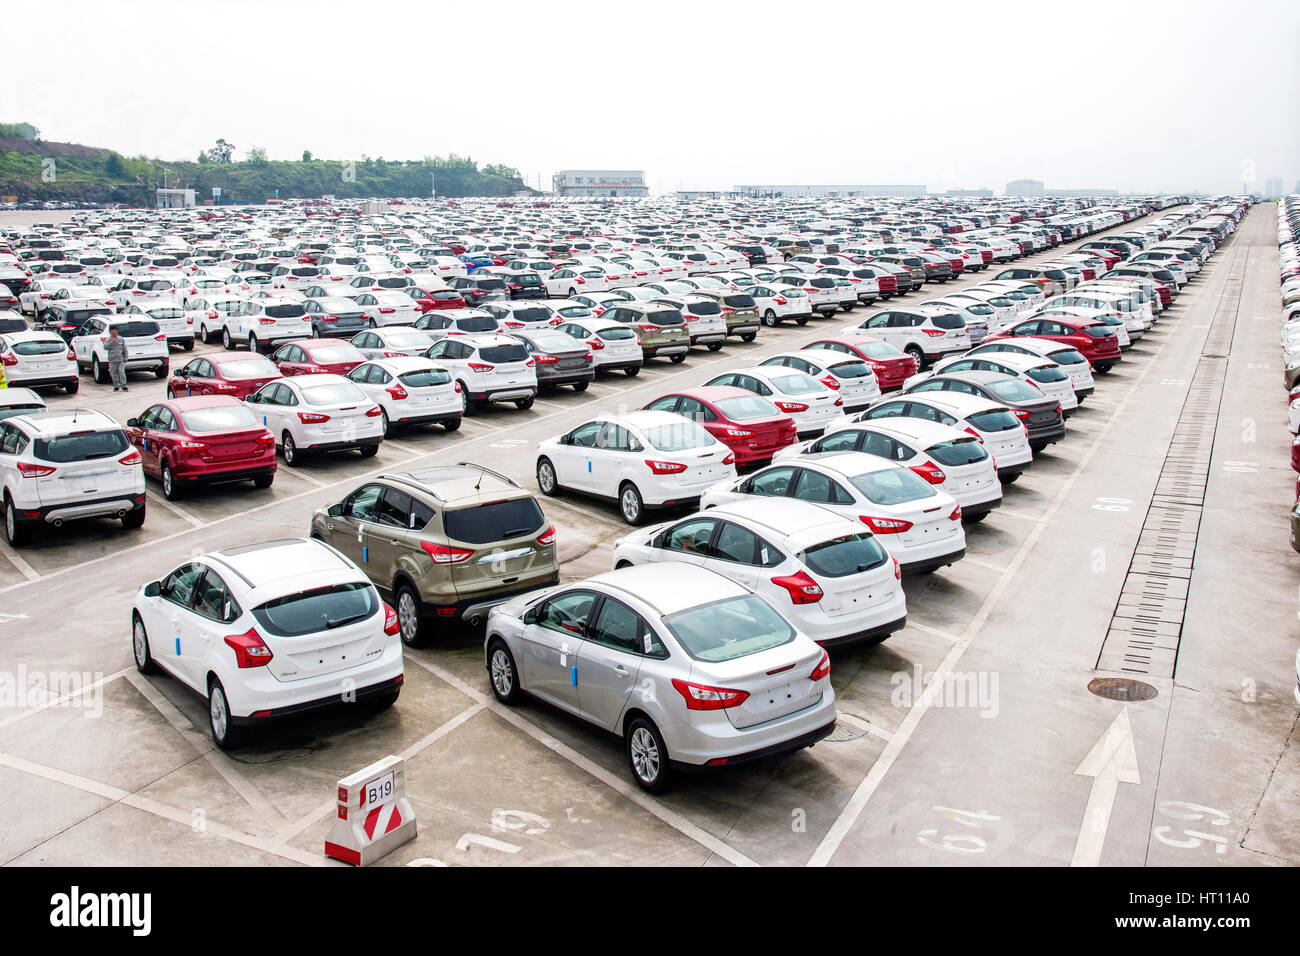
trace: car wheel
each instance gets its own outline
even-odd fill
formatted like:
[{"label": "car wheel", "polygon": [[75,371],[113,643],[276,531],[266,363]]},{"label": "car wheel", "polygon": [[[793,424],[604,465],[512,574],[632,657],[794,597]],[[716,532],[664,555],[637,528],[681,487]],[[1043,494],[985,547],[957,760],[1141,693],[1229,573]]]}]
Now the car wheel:
[{"label": "car wheel", "polygon": [[298,463],[296,445],[291,435],[287,431],[283,434],[282,441],[282,450],[286,465],[292,467],[296,467]]},{"label": "car wheel", "polygon": [[970,515],[963,513],[963,519],[966,524],[977,524],[985,520],[991,512],[986,512]]},{"label": "car wheel", "polygon": [[260,475],[253,478],[253,483],[256,488],[261,489],[266,489],[272,486],[274,479],[274,472],[268,474]]},{"label": "car wheel", "polygon": [[183,342],[182,343],[182,349],[188,352],[194,350],[195,342],[192,338]]},{"label": "car wheel", "polygon": [[444,420],[442,424],[447,432],[454,432],[460,429],[461,423],[460,417],[455,419]]},{"label": "car wheel", "polygon": [[76,394],[79,390],[79,380],[74,379],[64,384],[64,389],[67,394]]},{"label": "car wheel", "polygon": [[373,710],[377,712],[381,712],[390,708],[394,705],[399,698],[400,694],[400,687],[391,691],[388,691],[367,700],[366,705]]},{"label": "car wheel", "polygon": [[516,406],[519,410],[527,410],[534,406],[534,397],[531,396],[526,398],[520,399],[515,402]]},{"label": "car wheel", "polygon": [[377,328],[377,323],[372,317],[368,321],[368,328],[373,330]]},{"label": "car wheel", "polygon": [[518,674],[512,654],[502,639],[496,637],[489,646],[488,655],[488,666],[492,691],[497,700],[504,704],[511,705],[517,704],[523,695],[518,683]]},{"label": "car wheel", "polygon": [[536,468],[536,475],[539,487],[543,494],[549,496],[556,496],[559,491],[558,480],[552,463],[548,458],[542,457],[538,462]]},{"label": "car wheel", "polygon": [[153,674],[158,672],[159,668],[152,658],[147,633],[142,621],[138,615],[133,615],[133,654],[136,667],[141,674]]},{"label": "car wheel", "polygon": [[1019,473],[1013,473],[1011,474],[999,474],[999,478],[1002,484],[1007,485],[1013,484],[1020,478],[1021,474]]},{"label": "car wheel", "polygon": [[376,444],[359,447],[359,452],[361,457],[366,458],[372,457],[376,455],[379,449],[379,445]]},{"label": "car wheel", "polygon": [[644,516],[644,506],[642,498],[637,488],[632,483],[627,483],[620,489],[619,500],[620,513],[627,524],[634,526],[639,525]]},{"label": "car wheel", "polygon": [[1099,374],[1108,374],[1113,366],[1111,363],[1100,363],[1094,366],[1094,371]]},{"label": "car wheel", "polygon": [[585,381],[574,382],[573,387],[575,391],[580,393],[586,391],[589,383]]},{"label": "car wheel", "polygon": [[250,352],[255,354],[260,352],[258,339],[254,333],[250,332],[248,338],[248,348]]},{"label": "car wheel", "polygon": [[206,326],[201,324],[198,330],[198,338],[205,344],[210,344],[212,340],[212,334],[207,330]]},{"label": "car wheel", "polygon": [[129,529],[139,529],[144,525],[146,517],[146,506],[142,505],[141,507],[127,512],[121,519],[124,528]]},{"label": "car wheel", "polygon": [[756,333],[745,333],[740,336],[742,342],[749,343],[754,341],[756,337]]},{"label": "car wheel", "polygon": [[763,324],[769,328],[774,327],[778,324],[778,320],[774,310],[770,310],[765,311],[762,317]]},{"label": "car wheel", "polygon": [[176,501],[180,496],[180,492],[176,485],[173,472],[170,466],[164,462],[161,473],[161,481],[163,493],[165,498],[170,501]]},{"label": "car wheel", "polygon": [[223,329],[221,335],[222,344],[224,349],[228,351],[233,351],[235,347],[233,340],[228,329]]},{"label": "car wheel", "polygon": [[214,677],[209,690],[209,721],[212,738],[217,747],[223,751],[230,750],[238,746],[240,736],[239,729],[235,727],[225,692],[220,680]]},{"label": "car wheel", "polygon": [[639,366],[627,367],[623,370],[626,376],[630,378],[636,377],[639,374],[640,368]]},{"label": "car wheel", "polygon": [[392,437],[393,431],[387,412],[381,407],[381,433],[384,438],[388,438]]},{"label": "car wheel", "polygon": [[1046,448],[1048,443],[1035,442],[1030,444],[1031,451],[1036,456],[1042,453]]},{"label": "car wheel", "polygon": [[918,345],[913,344],[908,346],[903,350],[909,355],[917,362],[918,371],[923,370],[926,366],[924,354]]},{"label": "car wheel", "polygon": [[474,407],[467,388],[464,382],[458,382],[460,389],[462,408],[462,416],[469,416],[474,414]]},{"label": "car wheel", "polygon": [[685,361],[686,356],[683,352],[682,354],[677,354],[670,357],[670,361],[674,364],[680,364]]},{"label": "car wheel", "polygon": [[12,500],[6,499],[5,504],[5,529],[6,539],[11,547],[20,547],[26,544],[30,536],[28,528],[17,519],[15,507]]},{"label": "car wheel", "polygon": [[169,363],[165,362],[154,369],[155,378],[160,380],[165,379],[169,374]]},{"label": "car wheel", "polygon": [[708,352],[718,352],[722,347],[722,343],[712,343],[707,345]]},{"label": "car wheel", "polygon": [[637,716],[628,725],[625,740],[629,767],[636,782],[645,792],[656,793],[662,792],[667,786],[670,774],[667,748],[658,729],[652,721],[643,716]]},{"label": "car wheel", "polygon": [[99,361],[98,357],[92,358],[92,377],[98,384],[106,384],[108,380],[105,370]]},{"label": "car wheel", "polygon": [[398,618],[401,639],[406,646],[415,647],[421,646],[427,636],[427,631],[421,598],[410,584],[402,584],[396,590],[396,610]]}]

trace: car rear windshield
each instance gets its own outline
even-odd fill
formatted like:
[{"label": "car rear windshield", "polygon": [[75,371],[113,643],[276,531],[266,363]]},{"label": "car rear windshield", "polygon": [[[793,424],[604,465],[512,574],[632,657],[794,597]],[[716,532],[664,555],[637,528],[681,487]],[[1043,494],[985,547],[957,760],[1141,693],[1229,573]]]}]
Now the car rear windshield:
[{"label": "car rear windshield", "polygon": [[[968,421],[978,430],[984,432],[994,432],[1008,430],[1020,427],[1020,421],[1011,411],[1004,409],[992,409],[967,416]],[[1041,394],[1034,394],[1036,398],[1042,398]]]},{"label": "car rear windshield", "polygon": [[999,399],[1009,402],[1021,402],[1041,400],[1043,396],[1041,392],[1019,379],[1004,379],[986,383],[989,390]]},{"label": "car rear windshield", "polygon": [[690,312],[696,315],[704,316],[721,315],[721,307],[719,303],[715,301],[693,303],[688,307]]},{"label": "car rear windshield", "polygon": [[430,343],[429,337],[418,330],[410,329],[406,330],[392,330],[386,333],[386,342],[394,348],[415,348],[424,349],[428,347]]},{"label": "car rear windshield", "polygon": [[181,413],[182,422],[189,431],[197,433],[238,429],[255,427],[258,423],[251,410],[241,405],[188,410]]},{"label": "car rear windshield", "polygon": [[360,362],[362,358],[361,354],[353,347],[349,345],[336,345],[332,346],[313,347],[310,354],[311,361],[327,364],[350,362]]},{"label": "car rear windshield", "polygon": [[528,353],[525,347],[520,344],[487,346],[480,349],[479,356],[486,362],[493,364],[503,364],[517,362],[523,362],[528,360]]},{"label": "car rear windshield", "polygon": [[15,405],[0,405],[0,421],[13,417],[34,412],[42,412],[46,410],[45,405],[35,404],[17,404]]},{"label": "car rear windshield", "polygon": [[293,304],[275,305],[266,307],[265,312],[267,316],[278,319],[283,318],[292,318],[301,317],[306,314],[304,307],[300,304],[294,303]]},{"label": "car rear windshield", "polygon": [[965,437],[958,439],[938,443],[927,449],[927,454],[940,464],[955,467],[985,461],[989,456],[978,439],[974,437]]},{"label": "car rear windshield", "polygon": [[700,426],[691,420],[682,422],[652,427],[646,430],[647,441],[655,449],[666,452],[675,452],[707,447],[714,444],[714,439]]},{"label": "car rear windshield", "polygon": [[317,406],[337,405],[347,403],[359,403],[365,401],[365,397],[361,390],[350,382],[336,382],[304,387],[302,393],[307,404]]},{"label": "car rear windshield", "polygon": [[722,300],[723,304],[733,309],[752,309],[756,308],[756,303],[752,296],[745,294],[723,296]]},{"label": "car rear windshield", "polygon": [[672,327],[684,325],[685,321],[680,311],[672,310],[658,310],[660,311],[649,312],[645,314],[645,319],[655,326],[662,327]]},{"label": "car rear windshield", "polygon": [[467,332],[491,332],[497,330],[497,321],[493,318],[485,316],[476,316],[457,320],[455,324],[459,330]]},{"label": "car rear windshield", "polygon": [[51,439],[38,439],[33,443],[34,453],[37,458],[54,463],[69,463],[106,458],[126,452],[130,447],[124,432],[119,429],[100,431],[88,431]]},{"label": "car rear windshield", "polygon": [[457,510],[448,510],[443,513],[443,529],[450,539],[464,543],[478,545],[533,535],[545,526],[545,518],[535,499],[530,497],[513,500],[500,501]]},{"label": "car rear windshield", "polygon": [[18,355],[27,356],[48,355],[67,351],[68,345],[61,341],[39,340],[35,341],[23,341],[12,344],[12,351]]},{"label": "car rear windshield", "polygon": [[636,338],[635,332],[628,328],[610,328],[598,332],[597,335],[600,339],[607,341],[624,341]]},{"label": "car rear windshield", "polygon": [[774,376],[771,379],[772,384],[783,393],[790,395],[803,395],[827,390],[825,385],[810,376],[802,373]]},{"label": "car rear windshield", "polygon": [[954,313],[952,314],[945,314],[935,315],[931,317],[931,322],[934,327],[947,330],[961,329],[965,328],[966,324],[963,318]]},{"label": "car rear windshield", "polygon": [[506,283],[501,279],[477,278],[474,281],[478,289],[488,291],[502,290],[506,288]]},{"label": "car rear windshield", "polygon": [[222,376],[229,380],[238,380],[270,377],[274,378],[280,375],[278,368],[269,359],[255,358],[222,362],[219,367]]},{"label": "car rear windshield", "polygon": [[107,308],[96,308],[94,309],[82,309],[68,310],[65,314],[65,319],[67,324],[79,326],[92,316],[113,314],[112,310]]},{"label": "car rear windshield", "polygon": [[769,605],[753,594],[725,599],[674,613],[664,618],[664,622],[690,656],[694,659],[709,662],[727,661],[759,653],[792,642],[796,631]]},{"label": "car rear windshield", "polygon": [[184,312],[178,308],[164,308],[162,309],[152,309],[147,312],[153,319],[157,320],[176,319],[184,317]]},{"label": "car rear windshield", "polygon": [[843,577],[867,571],[880,566],[887,558],[887,553],[870,533],[866,532],[837,538],[808,548],[803,553],[803,560],[815,573],[829,577]]},{"label": "car rear windshield", "polygon": [[321,588],[289,595],[268,602],[256,608],[252,612],[259,625],[272,635],[282,637],[294,637],[317,633],[365,620],[378,612],[379,600],[374,588],[368,583],[357,582]]},{"label": "car rear windshield", "polygon": [[876,504],[890,506],[927,498],[936,494],[933,486],[912,471],[902,468],[893,468],[869,473],[850,478],[851,483],[870,501]]},{"label": "car rear windshield", "polygon": [[1042,366],[1034,368],[1028,370],[1026,374],[1032,379],[1037,382],[1050,383],[1056,383],[1068,380],[1068,376],[1058,368],[1051,366]]},{"label": "car rear windshield", "polygon": [[575,319],[590,317],[593,314],[589,308],[582,306],[574,306],[561,308],[557,310],[559,315],[566,318]]},{"label": "car rear windshield", "polygon": [[531,274],[518,274],[513,277],[514,283],[523,287],[532,287],[541,285],[541,278],[539,275]]},{"label": "car rear windshield", "polygon": [[124,338],[151,337],[160,334],[160,329],[156,322],[139,320],[124,322],[116,325],[119,336]]},{"label": "car rear windshield", "polygon": [[406,385],[417,388],[430,387],[451,383],[451,375],[445,369],[421,369],[413,371],[402,373],[397,376],[399,381]]},{"label": "car rear windshield", "polygon": [[717,408],[729,419],[733,421],[747,421],[761,418],[774,417],[780,414],[777,408],[764,398],[757,396],[745,396],[722,399],[716,402]]},{"label": "car rear windshield", "polygon": [[1087,362],[1087,359],[1080,353],[1073,349],[1064,349],[1050,353],[1050,357],[1060,365],[1073,365]]},{"label": "car rear windshield", "polygon": [[551,315],[549,310],[541,308],[514,309],[510,314],[509,318],[526,323],[545,323],[549,322]]},{"label": "car rear windshield", "polygon": [[873,376],[874,372],[866,363],[860,360],[851,360],[832,365],[828,368],[837,378],[846,379],[853,379]]}]

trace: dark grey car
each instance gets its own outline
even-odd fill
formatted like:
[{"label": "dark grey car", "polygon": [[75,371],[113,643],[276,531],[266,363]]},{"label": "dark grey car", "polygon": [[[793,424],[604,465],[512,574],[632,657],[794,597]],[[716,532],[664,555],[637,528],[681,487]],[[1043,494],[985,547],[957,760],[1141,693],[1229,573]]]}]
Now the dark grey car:
[{"label": "dark grey car", "polygon": [[1011,409],[1026,427],[1031,448],[1036,455],[1046,446],[1065,438],[1066,430],[1060,404],[1054,399],[1047,398],[1027,383],[1000,372],[988,371],[962,371],[936,375],[906,389],[905,393],[921,393],[929,391],[950,391],[982,396],[1006,406]]},{"label": "dark grey car", "polygon": [[589,383],[595,376],[593,351],[587,344],[565,333],[550,329],[517,331],[507,334],[523,343],[536,365],[536,375],[539,388],[572,385],[577,392],[585,391]]},{"label": "dark grey car", "polygon": [[318,338],[330,336],[349,336],[368,328],[368,316],[352,299],[340,296],[329,296],[304,299],[303,306],[311,320],[314,336]]}]

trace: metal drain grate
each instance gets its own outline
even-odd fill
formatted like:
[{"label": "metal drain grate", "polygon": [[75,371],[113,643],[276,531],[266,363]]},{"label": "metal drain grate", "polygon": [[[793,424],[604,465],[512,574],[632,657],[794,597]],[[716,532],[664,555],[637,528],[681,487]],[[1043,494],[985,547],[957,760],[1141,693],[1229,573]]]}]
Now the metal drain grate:
[{"label": "metal drain grate", "polygon": [[[1147,675],[1174,676],[1209,470],[1227,367],[1226,359],[1234,336],[1244,279],[1231,271],[1206,338],[1169,446],[1129,569],[1096,663],[1097,669]],[[1089,683],[1090,692],[1116,700],[1145,700],[1156,695],[1155,687],[1130,680],[1106,677]],[[1145,688],[1141,697],[1115,696],[1140,692],[1132,688]],[[1233,259],[1234,270],[1244,251],[1239,248]],[[1229,292],[1230,283],[1238,283],[1234,294]]]}]

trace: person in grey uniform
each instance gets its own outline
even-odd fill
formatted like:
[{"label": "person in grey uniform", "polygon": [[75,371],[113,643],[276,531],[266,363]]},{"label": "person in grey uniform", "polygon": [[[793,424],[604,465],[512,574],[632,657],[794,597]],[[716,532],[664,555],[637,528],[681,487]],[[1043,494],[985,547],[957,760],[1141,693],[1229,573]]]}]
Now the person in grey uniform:
[{"label": "person in grey uniform", "polygon": [[125,364],[127,356],[126,343],[120,336],[117,327],[109,327],[109,338],[106,344],[106,357],[108,362],[110,375],[114,391],[127,390]]}]

